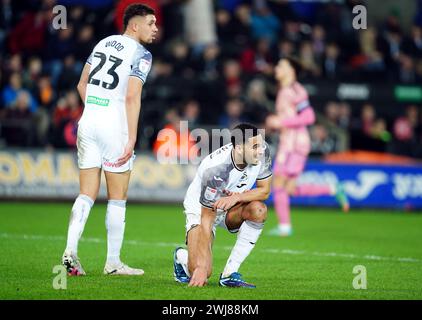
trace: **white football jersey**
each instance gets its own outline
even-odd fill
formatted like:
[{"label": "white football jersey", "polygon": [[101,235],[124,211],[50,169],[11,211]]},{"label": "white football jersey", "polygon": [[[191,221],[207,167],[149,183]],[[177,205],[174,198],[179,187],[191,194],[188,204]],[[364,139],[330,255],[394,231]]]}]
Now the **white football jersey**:
[{"label": "white football jersey", "polygon": [[193,213],[201,213],[201,206],[212,208],[213,204],[220,198],[226,196],[223,191],[227,190],[233,192],[242,192],[251,189],[257,180],[263,180],[268,178],[272,175],[271,166],[271,158],[269,146],[265,143],[265,153],[262,159],[260,159],[257,165],[248,165],[243,169],[239,169],[235,164],[232,155],[233,145],[230,143],[216,150],[205,158],[201,162],[194,178],[188,189],[184,199],[184,207],[186,212]]},{"label": "white football jersey", "polygon": [[105,127],[115,126],[120,125],[121,132],[127,132],[127,124],[125,104],[128,80],[130,76],[138,77],[144,84],[152,65],[152,54],[134,39],[126,35],[112,35],[100,41],[95,47],[86,62],[91,65],[86,92],[85,101],[85,107],[81,121],[85,121],[94,122]]}]

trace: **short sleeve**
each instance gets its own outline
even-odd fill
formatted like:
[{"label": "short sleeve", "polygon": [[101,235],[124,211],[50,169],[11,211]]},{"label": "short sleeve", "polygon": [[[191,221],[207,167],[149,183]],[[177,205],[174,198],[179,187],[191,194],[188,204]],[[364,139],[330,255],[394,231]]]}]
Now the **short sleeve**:
[{"label": "short sleeve", "polygon": [[92,65],[92,58],[93,54],[91,53],[89,57],[87,58],[86,63],[90,65]]},{"label": "short sleeve", "polygon": [[202,174],[200,175],[201,179],[201,186],[200,201],[201,205],[208,208],[212,208],[213,204],[222,197],[227,186],[227,183],[229,171],[227,171],[225,165],[220,165],[220,166],[209,168],[204,170]]},{"label": "short sleeve", "polygon": [[135,52],[133,59],[132,65],[132,69],[130,75],[139,78],[144,84],[150,71],[152,64],[152,56],[150,52],[146,50],[142,47],[138,47]]},{"label": "short sleeve", "polygon": [[269,178],[271,175],[272,177],[272,160],[271,156],[270,149],[267,143],[265,143],[266,147],[263,162],[260,171],[257,177],[257,180],[263,180]]}]

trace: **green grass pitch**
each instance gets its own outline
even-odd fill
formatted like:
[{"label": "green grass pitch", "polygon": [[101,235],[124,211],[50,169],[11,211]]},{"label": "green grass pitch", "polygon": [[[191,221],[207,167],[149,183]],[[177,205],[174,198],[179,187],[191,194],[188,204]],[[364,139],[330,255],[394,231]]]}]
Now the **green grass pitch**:
[{"label": "green grass pitch", "polygon": [[[274,211],[270,208],[269,217],[263,233],[254,250],[241,267],[240,271],[246,280],[257,285],[257,289],[238,289],[222,288],[218,286],[218,279],[237,237],[218,227],[214,248],[214,270],[208,286],[201,288],[190,288],[173,280],[172,254],[175,246],[184,242],[184,216],[180,205],[157,205],[129,204],[127,209],[125,240],[122,251],[122,260],[132,266],[144,268],[146,274],[140,277],[106,276],[102,274],[106,253],[105,204],[96,204],[91,212],[79,248],[79,256],[88,276],[67,278],[67,290],[55,290],[52,285],[54,277],[53,267],[60,262],[65,243],[71,203],[26,203],[2,202],[0,206],[0,299],[152,299],[156,300],[177,299],[232,299],[236,300],[265,299],[273,300],[296,299],[422,299],[422,215],[413,213],[359,210],[344,214],[334,209],[293,208],[294,235],[288,238],[279,238],[265,234],[276,224]],[[353,268],[357,265],[364,265],[367,275],[367,290],[355,290],[352,285],[354,277]]]}]

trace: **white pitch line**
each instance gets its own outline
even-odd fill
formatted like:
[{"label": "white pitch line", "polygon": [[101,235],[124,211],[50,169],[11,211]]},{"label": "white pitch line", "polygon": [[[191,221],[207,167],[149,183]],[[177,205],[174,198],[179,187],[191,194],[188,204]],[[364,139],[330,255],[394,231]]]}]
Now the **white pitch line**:
[{"label": "white pitch line", "polygon": [[[385,257],[374,255],[365,255],[361,256],[353,254],[330,252],[312,252],[300,250],[264,248],[259,250],[267,253],[295,255],[303,255],[323,257],[334,257],[369,260],[380,261],[405,262],[414,263],[422,263],[422,260],[409,257]],[[23,240],[43,240],[64,241],[67,239],[63,236],[54,236],[34,235],[20,234],[0,233],[0,238]],[[181,245],[181,243],[161,242],[146,242],[134,240],[124,240],[124,244],[139,246],[148,246],[171,247],[176,247]],[[88,238],[82,237],[81,242],[100,243],[106,243],[106,239],[94,238]],[[233,247],[223,246],[222,249],[227,250],[231,250]]]}]

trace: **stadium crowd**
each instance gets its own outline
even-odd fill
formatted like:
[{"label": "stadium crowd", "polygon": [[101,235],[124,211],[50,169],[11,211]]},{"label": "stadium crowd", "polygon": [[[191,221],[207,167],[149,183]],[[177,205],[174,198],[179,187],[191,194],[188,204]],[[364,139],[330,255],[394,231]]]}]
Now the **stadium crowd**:
[{"label": "stadium crowd", "polygon": [[[197,127],[231,127],[239,122],[248,121],[263,127],[266,114],[273,111],[276,92],[274,77],[274,66],[281,57],[296,56],[304,67],[299,80],[304,83],[324,81],[328,83],[355,82],[420,85],[422,81],[422,0],[417,0],[418,7],[411,29],[402,27],[399,11],[394,10],[383,20],[369,26],[367,30],[355,30],[352,26],[352,7],[365,2],[358,0],[317,1],[311,2],[276,0],[143,0],[155,9],[160,32],[157,42],[148,47],[153,56],[153,66],[143,93],[142,110],[138,148],[152,150],[158,144],[155,140],[159,130],[170,126],[176,129],[179,120],[188,120],[190,129]],[[62,0],[40,0],[20,1],[2,0],[0,20],[0,146],[62,148],[74,148],[76,143],[77,122],[83,110],[83,105],[75,89],[83,66],[95,44],[108,35],[121,32],[123,8],[136,0]],[[335,98],[315,106],[318,122],[311,128],[313,156],[352,149],[383,151],[422,159],[422,128],[421,105],[411,104],[397,106],[398,112],[393,116],[370,100],[358,105]],[[66,29],[54,29],[52,22],[55,17],[53,6],[63,3],[67,10]]]}]

